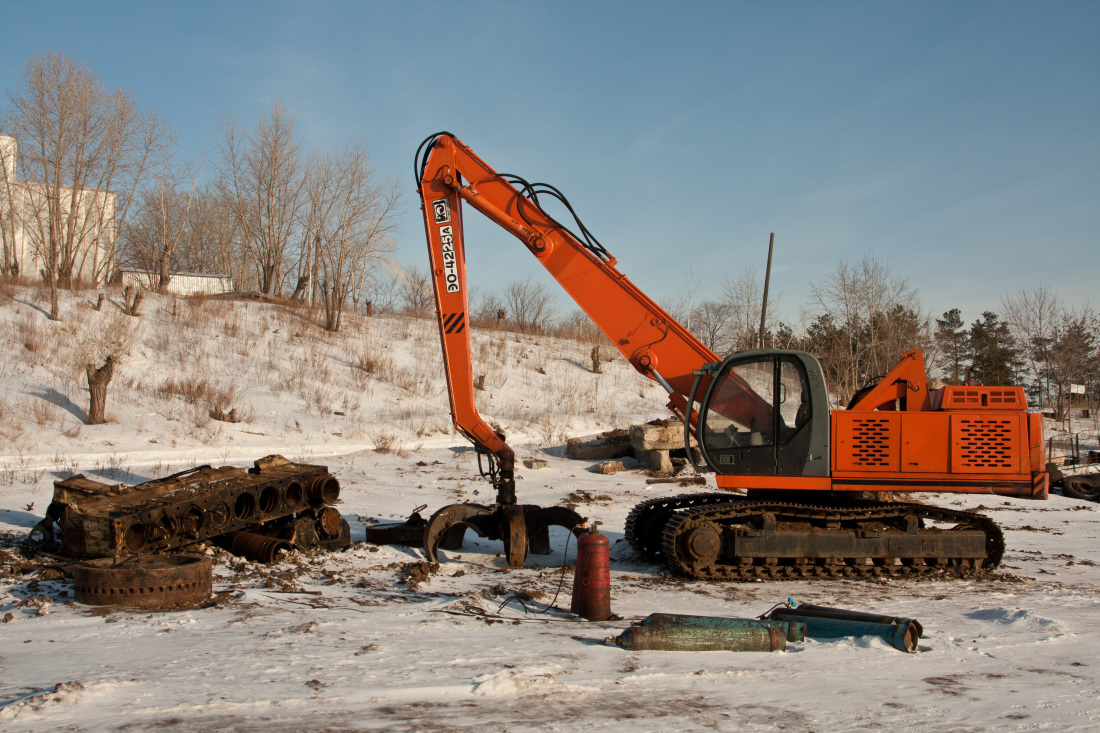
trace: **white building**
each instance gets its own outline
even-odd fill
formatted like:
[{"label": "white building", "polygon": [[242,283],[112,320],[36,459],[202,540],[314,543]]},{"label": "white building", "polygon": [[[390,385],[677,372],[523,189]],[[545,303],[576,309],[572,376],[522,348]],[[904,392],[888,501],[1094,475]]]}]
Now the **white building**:
[{"label": "white building", "polygon": [[[35,278],[44,270],[49,247],[49,221],[45,184],[38,182],[21,181],[17,179],[17,164],[18,145],[14,137],[0,135],[0,253],[5,273],[13,270],[22,277]],[[107,190],[62,188],[60,198],[60,231],[56,233],[55,240],[60,243],[60,264],[69,271],[60,273],[62,280],[68,274],[93,286],[106,282],[112,267],[112,254],[117,233],[116,210],[117,196]]]},{"label": "white building", "polygon": [[[168,283],[167,292],[183,296],[197,294],[213,295],[237,291],[235,281],[231,276],[218,274],[190,273],[179,272],[172,274]],[[152,273],[141,269],[125,268],[118,268],[118,280],[123,287],[132,285],[144,288],[148,290],[155,290],[156,276]]]}]

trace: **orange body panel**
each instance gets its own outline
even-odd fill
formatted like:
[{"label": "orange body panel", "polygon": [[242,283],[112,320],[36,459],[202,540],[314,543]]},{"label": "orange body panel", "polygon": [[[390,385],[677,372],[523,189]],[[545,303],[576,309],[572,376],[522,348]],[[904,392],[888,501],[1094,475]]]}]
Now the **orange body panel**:
[{"label": "orange body panel", "polygon": [[918,351],[909,352],[889,374],[855,400],[850,410],[834,410],[830,416],[831,476],[822,478],[775,476],[719,475],[718,487],[758,490],[771,490],[982,493],[1045,499],[1050,485],[1045,466],[1041,415],[1027,413],[1026,397],[1021,387],[948,386],[929,395],[926,385],[923,359]]}]

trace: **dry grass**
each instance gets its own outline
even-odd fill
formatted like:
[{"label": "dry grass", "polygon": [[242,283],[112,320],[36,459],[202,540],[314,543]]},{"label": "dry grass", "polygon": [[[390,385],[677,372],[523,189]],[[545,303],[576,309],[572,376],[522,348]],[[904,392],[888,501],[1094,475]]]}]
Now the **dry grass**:
[{"label": "dry grass", "polygon": [[[141,416],[127,426],[137,432],[151,431],[214,445],[244,428],[212,421],[209,410],[237,408],[241,422],[264,434],[309,433],[293,420],[294,413],[324,416],[337,421],[336,429],[345,440],[370,439],[379,453],[407,454],[416,439],[452,433],[436,322],[432,319],[346,314],[340,333],[324,332],[308,309],[197,298],[183,300],[150,294],[142,318],[127,318],[112,304],[97,312],[63,293],[63,322],[53,323],[24,303],[34,296],[21,289],[18,300],[8,301],[12,326],[0,344],[21,355],[12,360],[59,396],[45,400],[42,387],[0,405],[0,441],[9,446],[25,439],[27,421],[75,440],[82,430],[62,400],[86,407],[87,395],[82,372],[90,355],[111,347],[106,334],[128,327],[127,343],[113,344],[134,353],[120,364],[109,391],[108,404],[140,407]],[[474,328],[471,337],[475,375],[485,375],[485,389],[474,396],[485,418],[500,422],[510,434],[526,434],[548,446],[563,443],[566,432],[582,425],[608,426],[625,414],[660,409],[662,397],[638,378],[621,358],[603,363],[603,375],[591,373],[591,341],[575,342],[557,335],[519,335],[501,330]],[[255,405],[269,400],[273,395],[281,408],[258,416]]]},{"label": "dry grass", "polygon": [[238,386],[234,384],[224,385],[211,382],[204,378],[192,374],[185,377],[169,378],[153,389],[153,394],[161,398],[180,397],[186,404],[213,407],[225,407],[233,405],[236,400],[238,390]]}]

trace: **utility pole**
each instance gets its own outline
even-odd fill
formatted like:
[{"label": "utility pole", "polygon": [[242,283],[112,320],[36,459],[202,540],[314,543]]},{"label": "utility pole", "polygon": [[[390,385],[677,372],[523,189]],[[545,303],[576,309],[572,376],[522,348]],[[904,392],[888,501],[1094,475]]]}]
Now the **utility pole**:
[{"label": "utility pole", "polygon": [[772,259],[774,243],[774,231],[770,236],[768,255],[763,293],[761,316],[759,333],[757,343],[757,348],[764,348],[764,344],[766,317],[770,279],[770,275],[772,264]]}]

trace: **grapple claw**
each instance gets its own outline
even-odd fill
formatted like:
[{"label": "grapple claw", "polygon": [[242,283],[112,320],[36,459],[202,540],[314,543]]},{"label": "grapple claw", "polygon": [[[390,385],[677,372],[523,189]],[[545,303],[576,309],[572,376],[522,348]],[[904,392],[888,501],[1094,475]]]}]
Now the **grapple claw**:
[{"label": "grapple claw", "polygon": [[492,516],[494,510],[483,505],[469,504],[448,505],[435,512],[425,525],[423,539],[423,546],[429,562],[438,562],[437,552],[440,545],[446,538],[448,547],[461,548],[461,541],[466,527],[472,527],[480,536],[494,538],[491,534],[485,531],[486,520]]},{"label": "grapple claw", "polygon": [[551,552],[548,530],[549,526],[561,526],[572,532],[576,537],[582,533],[579,527],[585,520],[581,515],[569,508],[560,506],[548,507],[525,506],[524,515],[529,543],[529,550],[531,554],[545,555]]},{"label": "grapple claw", "polygon": [[584,519],[574,511],[565,507],[540,507],[532,505],[510,505],[490,507],[472,504],[458,504],[444,507],[433,514],[424,527],[423,546],[429,562],[438,562],[438,548],[457,549],[461,547],[462,537],[467,527],[473,528],[478,535],[491,540],[502,540],[510,568],[523,568],[528,553],[545,555],[551,552],[548,529],[550,525],[562,526],[577,535]]}]

